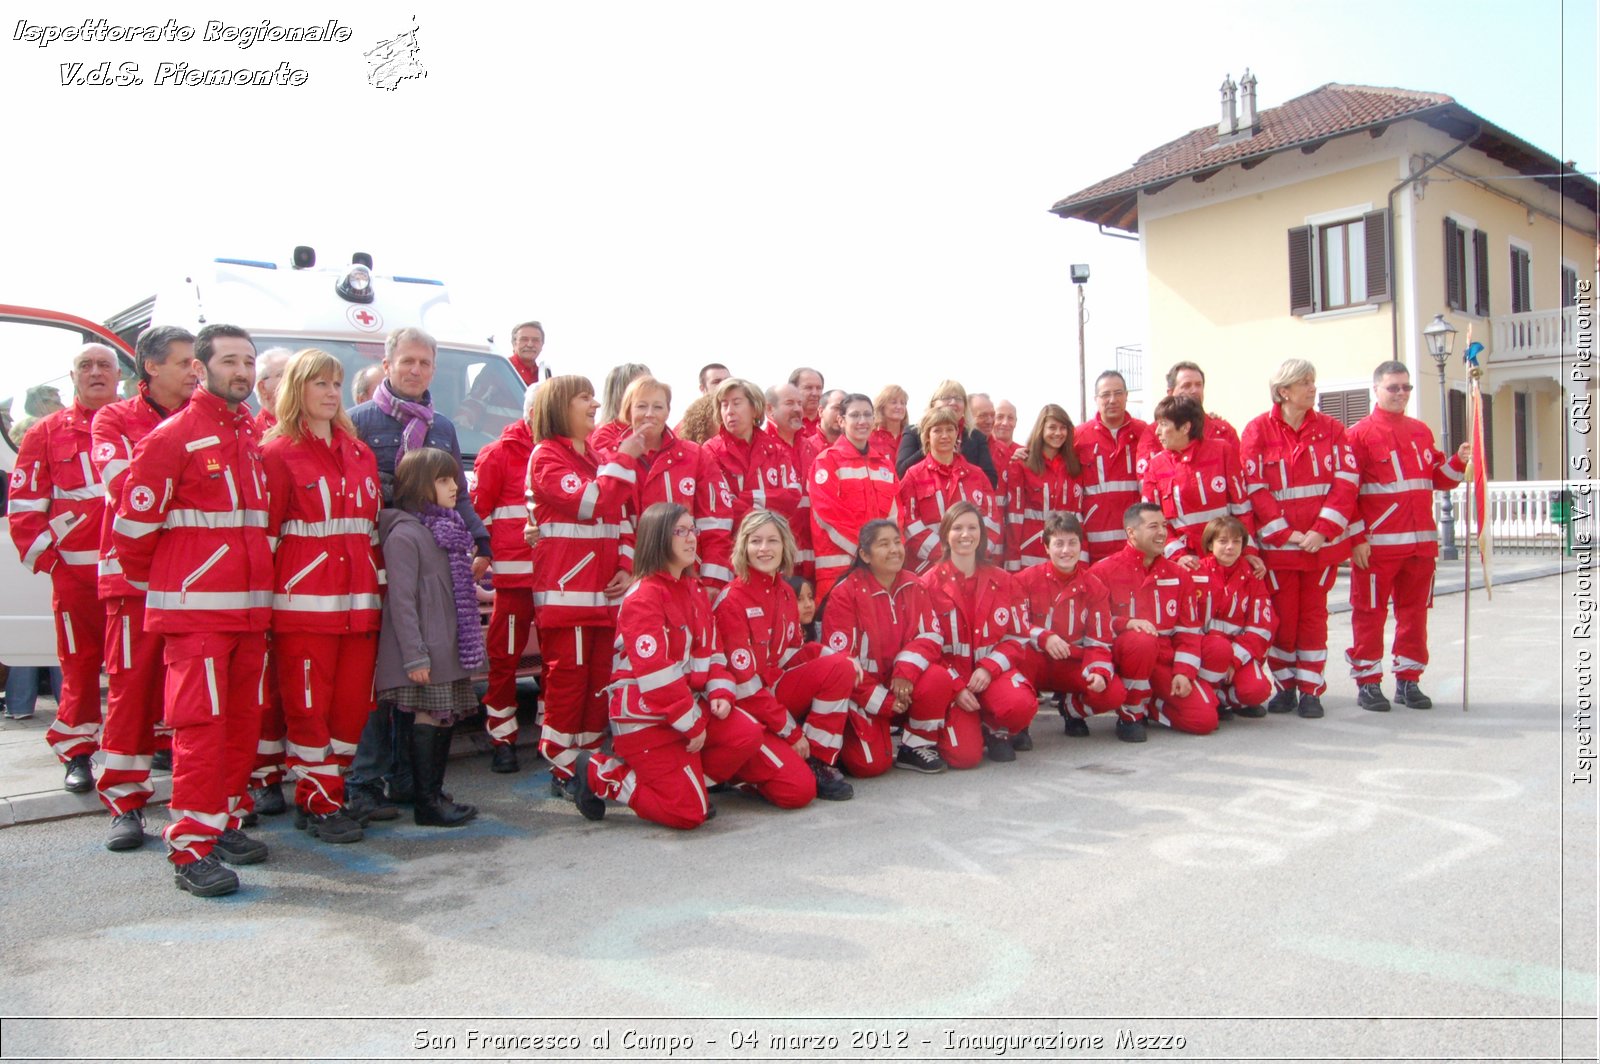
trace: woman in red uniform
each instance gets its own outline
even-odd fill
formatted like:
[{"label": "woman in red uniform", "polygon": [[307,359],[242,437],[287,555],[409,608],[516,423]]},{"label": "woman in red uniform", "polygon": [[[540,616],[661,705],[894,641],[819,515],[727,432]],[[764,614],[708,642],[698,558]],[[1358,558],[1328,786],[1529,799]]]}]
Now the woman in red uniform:
[{"label": "woman in red uniform", "polygon": [[624,363],[612,368],[604,382],[604,401],[597,428],[593,429],[587,441],[589,447],[598,453],[614,451],[620,438],[629,430],[628,413],[623,401],[627,389],[634,380],[651,374],[649,367],[643,364]]},{"label": "woman in red uniform", "polygon": [[1243,524],[1231,516],[1215,518],[1207,525],[1202,543],[1210,554],[1192,576],[1201,599],[1200,611],[1203,629],[1198,676],[1213,686],[1218,698],[1219,719],[1227,719],[1232,715],[1255,718],[1266,716],[1264,704],[1273,691],[1266,660],[1277,624],[1267,584],[1240,561],[1247,536]]},{"label": "woman in red uniform", "polygon": [[950,709],[939,751],[952,768],[974,768],[985,751],[993,761],[1015,761],[1015,749],[1031,749],[1026,733],[1037,709],[1036,690],[1020,668],[1029,649],[1038,650],[1028,621],[1025,595],[1012,576],[986,560],[987,535],[977,506],[960,500],[949,508],[938,528],[945,557],[919,578],[929,593],[943,628],[945,657],[965,683]]},{"label": "woman in red uniform", "polygon": [[[854,565],[835,586],[824,617],[823,640],[832,652],[851,656],[862,672],[851,696],[841,760],[847,772],[856,777],[877,776],[894,766],[924,773],[940,773],[948,767],[938,750],[946,716],[962,684],[956,673],[943,659],[943,640],[931,597],[904,567],[905,551],[899,529],[892,520],[870,520],[860,531]],[[902,747],[895,753],[891,730],[897,723],[902,732]]]},{"label": "woman in red uniform", "polygon": [[327,843],[358,842],[363,836],[362,824],[344,811],[343,773],[351,763],[363,726],[374,708],[373,681],[382,613],[376,522],[381,505],[376,458],[358,438],[341,401],[343,369],[338,359],[318,349],[304,349],[289,359],[277,396],[277,422],[262,450],[269,499],[268,534],[276,545],[271,648],[287,726],[287,763],[295,779],[296,824]]},{"label": "woman in red uniform", "polygon": [[1055,404],[1047,404],[1041,409],[1023,454],[1013,457],[1005,471],[1006,525],[1005,569],[1013,573],[1047,562],[1047,545],[1044,533],[1046,520],[1055,512],[1083,513],[1083,494],[1078,479],[1082,471],[1074,445],[1074,425],[1063,408]]},{"label": "woman in red uniform", "polygon": [[818,601],[824,601],[835,582],[852,563],[861,526],[868,521],[878,519],[897,520],[897,487],[892,458],[871,449],[870,442],[874,412],[871,400],[861,394],[849,394],[842,402],[844,432],[839,439],[817,456],[808,472],[809,507],[815,570],[815,594]]},{"label": "woman in red uniform", "polygon": [[[1208,522],[1218,516],[1233,515],[1252,528],[1252,489],[1246,484],[1236,453],[1224,442],[1205,438],[1205,416],[1198,402],[1185,396],[1166,396],[1155,407],[1151,429],[1162,449],[1149,457],[1141,479],[1142,499],[1160,505],[1170,531],[1163,554],[1193,573],[1205,555],[1201,537]],[[1246,559],[1253,570],[1263,565],[1255,549],[1247,544]]]},{"label": "woman in red uniform", "polygon": [[907,427],[907,411],[908,395],[905,389],[894,383],[884,387],[873,401],[874,419],[869,445],[873,451],[889,459],[892,469],[897,457],[902,435]]},{"label": "woman in red uniform", "polygon": [[957,451],[962,423],[954,412],[939,406],[926,413],[919,429],[927,455],[907,470],[899,487],[898,510],[910,563],[916,573],[925,573],[940,559],[941,539],[936,533],[946,513],[959,501],[972,504],[985,528],[986,541],[1000,544],[1004,533],[994,515],[995,495],[987,475]]}]

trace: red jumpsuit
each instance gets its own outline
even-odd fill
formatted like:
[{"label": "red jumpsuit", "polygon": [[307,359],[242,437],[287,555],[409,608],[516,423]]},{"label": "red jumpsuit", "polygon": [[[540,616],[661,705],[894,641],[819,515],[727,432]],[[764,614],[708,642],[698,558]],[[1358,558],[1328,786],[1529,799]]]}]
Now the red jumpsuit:
[{"label": "red jumpsuit", "polygon": [[[508,424],[499,437],[480,450],[474,464],[473,506],[490,534],[494,598],[486,639],[488,683],[484,699],[486,715],[485,728],[492,743],[515,746],[518,736],[516,678],[518,664],[534,631],[533,586],[533,550],[523,538],[528,519],[527,472],[533,445],[527,421],[519,419]],[[512,365],[521,365],[513,355]]]},{"label": "red jumpsuit", "polygon": [[863,455],[843,436],[832,445],[821,452],[810,468],[806,481],[810,501],[811,539],[815,553],[816,601],[821,602],[852,562],[862,526],[874,519],[898,520],[897,486],[893,459],[871,451]]},{"label": "red jumpsuit", "polygon": [[958,453],[948,465],[930,456],[909,467],[899,486],[898,504],[899,518],[904,536],[907,567],[919,574],[929,572],[942,556],[938,532],[945,513],[957,501],[967,501],[976,506],[983,522],[990,551],[997,555],[1003,550],[1004,531],[995,514],[996,497],[993,486],[985,473]]},{"label": "red jumpsuit", "polygon": [[701,447],[715,461],[733,495],[732,526],[735,534],[744,518],[752,508],[763,508],[782,515],[788,521],[800,555],[797,571],[804,576],[811,576],[808,515],[802,508],[804,498],[794,449],[767,431],[757,427],[748,443],[720,428]]},{"label": "red jumpsuit", "polygon": [[553,779],[566,781],[581,750],[599,750],[606,725],[605,689],[611,681],[610,649],[614,636],[616,608],[603,592],[608,583],[623,567],[620,544],[625,510],[638,480],[638,464],[626,454],[600,466],[591,450],[579,455],[568,438],[558,437],[542,441],[533,448],[528,469],[529,490],[541,537],[533,550],[533,602],[543,663],[544,720],[539,753],[551,762]]},{"label": "red jumpsuit", "polygon": [[[1202,547],[1204,528],[1214,518],[1230,515],[1242,520],[1248,534],[1254,527],[1252,504],[1236,451],[1221,443],[1204,439],[1192,442],[1181,453],[1163,449],[1148,459],[1140,482],[1143,499],[1160,504],[1170,532],[1164,552],[1172,561],[1190,555],[1203,559],[1206,553]],[[1245,554],[1256,553],[1247,536]]]},{"label": "red jumpsuit", "polygon": [[1026,598],[1014,577],[993,565],[982,563],[971,577],[963,575],[949,560],[939,562],[919,578],[928,593],[943,629],[945,659],[955,671],[962,688],[976,670],[988,672],[991,682],[977,697],[981,713],[973,714],[952,703],[940,742],[940,755],[953,768],[976,767],[983,754],[982,732],[1013,733],[1028,728],[1037,710],[1037,693],[1024,672],[1029,649],[1038,650],[1027,614]]},{"label": "red jumpsuit", "polygon": [[309,435],[298,441],[281,434],[264,445],[263,457],[268,493],[268,538],[275,544],[271,655],[285,716],[288,768],[296,780],[295,804],[307,813],[321,816],[344,806],[343,774],[352,762],[364,723],[375,708],[373,681],[382,608],[376,521],[381,504],[376,460],[369,446],[336,427],[331,444]]},{"label": "red jumpsuit", "polygon": [[[658,448],[637,458],[639,478],[627,506],[622,541],[623,567],[630,571],[637,521],[651,505],[661,502],[678,503],[690,511],[697,529],[698,577],[703,586],[718,590],[734,578],[731,563],[734,499],[720,468],[699,444],[678,437],[669,430],[664,432]],[[616,454],[615,449],[598,456],[607,461]],[[632,435],[631,429],[616,441],[618,446]]]},{"label": "red jumpsuit", "polygon": [[[1124,705],[1127,693],[1112,667],[1112,626],[1108,592],[1102,582],[1083,564],[1076,565],[1071,573],[1063,574],[1048,561],[1024,569],[1016,578],[1028,600],[1030,621],[1039,629],[1034,638],[1042,649],[1050,632],[1062,638],[1072,650],[1068,659],[1052,659],[1044,649],[1027,654],[1028,677],[1040,692],[1053,691],[1063,696],[1062,715],[1085,718],[1093,714],[1116,711]],[[1105,689],[1097,693],[1088,689],[1089,674],[1098,672],[1106,681]]]},{"label": "red jumpsuit", "polygon": [[127,580],[146,589],[147,626],[165,637],[167,724],[174,729],[171,823],[164,833],[173,863],[186,864],[205,857],[224,828],[238,825],[251,808],[246,791],[259,730],[274,572],[266,528],[268,519],[265,480],[254,423],[246,409],[231,410],[225,402],[201,388],[185,408],[158,426],[137,445],[112,534]]},{"label": "red jumpsuit", "polygon": [[1088,556],[1097,559],[1109,556],[1121,550],[1126,541],[1122,517],[1129,506],[1140,500],[1141,453],[1139,449],[1141,440],[1148,428],[1145,422],[1128,416],[1115,432],[1105,426],[1097,414],[1076,429],[1074,443],[1082,471],[1079,480],[1083,493],[1083,522]]},{"label": "red jumpsuit", "polygon": [[[891,728],[899,723],[905,745],[912,747],[939,747],[949,710],[964,681],[944,658],[944,640],[932,598],[920,582],[904,570],[887,590],[864,568],[859,568],[838,582],[823,614],[823,642],[836,654],[848,655],[862,668],[862,677],[851,693],[842,757],[843,768],[855,777],[872,777],[887,771],[895,759]],[[913,684],[908,708],[897,714],[889,684],[899,678]]]},{"label": "red jumpsuit", "polygon": [[[1218,726],[1216,695],[1200,676],[1202,636],[1198,594],[1187,570],[1168,558],[1157,557],[1147,566],[1140,552],[1131,545],[1094,565],[1094,573],[1107,586],[1112,613],[1113,661],[1127,691],[1127,701],[1120,714],[1124,720],[1143,720],[1147,715],[1180,731],[1206,735]],[[1176,675],[1187,676],[1192,685],[1189,695],[1177,698],[1171,688]],[[1154,635],[1129,628],[1130,620],[1150,621],[1158,632]]]},{"label": "red jumpsuit", "polygon": [[[768,731],[790,744],[803,736],[809,744],[811,756],[832,766],[839,758],[850,692],[855,685],[855,670],[848,657],[802,640],[795,592],[783,577],[751,571],[746,579],[731,582],[717,598],[714,609],[719,641],[726,655],[738,706],[760,722]],[[791,753],[788,758],[800,773],[811,776],[809,766]]]},{"label": "red jumpsuit", "polygon": [[1014,573],[1049,561],[1043,533],[1046,519],[1055,512],[1068,512],[1082,516],[1084,508],[1083,488],[1068,471],[1065,459],[1059,454],[1054,458],[1044,458],[1042,473],[1034,473],[1020,457],[1003,466],[1006,503],[1006,534],[1005,569]]},{"label": "red jumpsuit", "polygon": [[1222,705],[1234,707],[1263,705],[1272,695],[1272,681],[1265,666],[1278,622],[1266,581],[1254,575],[1242,558],[1226,569],[1215,558],[1207,557],[1192,577],[1198,591],[1202,625],[1201,664],[1197,674],[1214,688]]},{"label": "red jumpsuit", "polygon": [[1372,547],[1368,569],[1352,568],[1350,589],[1353,647],[1345,654],[1358,685],[1382,680],[1383,635],[1392,598],[1396,624],[1392,648],[1392,669],[1397,680],[1418,681],[1428,661],[1427,619],[1438,552],[1438,533],[1433,514],[1433,491],[1449,490],[1461,482],[1466,468],[1456,455],[1445,456],[1436,447],[1431,430],[1422,421],[1377,409],[1349,429],[1347,436],[1359,476],[1358,511],[1364,525],[1363,539]]},{"label": "red jumpsuit", "polygon": [[[1324,693],[1327,652],[1327,597],[1337,577],[1338,566],[1347,559],[1363,527],[1356,513],[1358,474],[1343,426],[1333,417],[1309,410],[1297,430],[1283,420],[1280,405],[1270,411],[1252,420],[1245,429],[1240,451],[1266,565],[1278,623],[1269,658],[1272,673],[1281,687],[1315,695]],[[1288,542],[1294,531],[1321,533],[1328,542],[1317,551],[1309,553]]]},{"label": "red jumpsuit", "polygon": [[62,669],[62,690],[57,716],[44,737],[61,762],[94,753],[98,746],[101,724],[99,675],[104,663],[106,610],[97,593],[97,571],[106,489],[91,467],[91,423],[95,412],[76,401],[70,407],[48,414],[32,426],[24,437],[10,481],[9,514],[11,535],[25,568],[50,575],[59,657]]},{"label": "red jumpsuit", "polygon": [[96,781],[100,798],[113,815],[143,809],[154,789],[149,778],[153,754],[164,745],[170,749],[170,733],[162,729],[164,671],[161,636],[145,627],[145,592],[130,585],[123,573],[111,528],[125,489],[126,476],[135,446],[170,414],[150,399],[148,385],[141,382],[137,396],[99,408],[93,422],[93,463],[106,491],[97,587],[106,611],[105,654],[108,693],[101,744],[104,763]]}]

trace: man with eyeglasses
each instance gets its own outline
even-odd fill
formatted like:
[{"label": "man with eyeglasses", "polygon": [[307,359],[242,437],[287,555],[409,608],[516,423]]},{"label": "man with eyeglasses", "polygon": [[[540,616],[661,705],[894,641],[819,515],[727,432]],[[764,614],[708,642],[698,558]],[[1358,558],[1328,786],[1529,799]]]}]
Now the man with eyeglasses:
[{"label": "man with eyeglasses", "polygon": [[1414,709],[1431,709],[1432,702],[1417,685],[1428,661],[1427,612],[1431,605],[1439,535],[1433,514],[1433,491],[1449,491],[1463,480],[1471,443],[1463,443],[1451,457],[1438,450],[1431,428],[1405,413],[1413,388],[1406,365],[1386,360],[1374,371],[1375,410],[1346,432],[1350,450],[1346,460],[1355,463],[1360,479],[1358,508],[1366,529],[1353,549],[1350,591],[1353,645],[1346,655],[1358,687],[1358,703],[1367,710],[1388,711],[1391,703],[1381,691],[1383,638],[1391,598],[1396,620],[1392,665],[1396,681],[1396,702]]},{"label": "man with eyeglasses", "polygon": [[1145,462],[1140,449],[1150,429],[1146,423],[1126,414],[1127,386],[1122,374],[1108,369],[1095,380],[1096,415],[1074,432],[1074,445],[1081,467],[1085,511],[1082,517],[1090,558],[1105,558],[1119,551],[1128,542],[1122,517],[1130,506],[1140,501],[1141,478]]}]

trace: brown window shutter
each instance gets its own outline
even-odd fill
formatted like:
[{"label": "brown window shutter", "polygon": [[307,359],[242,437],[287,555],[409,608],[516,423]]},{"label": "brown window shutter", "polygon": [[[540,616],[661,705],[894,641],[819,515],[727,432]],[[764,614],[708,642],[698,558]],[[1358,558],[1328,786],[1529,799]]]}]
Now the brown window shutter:
[{"label": "brown window shutter", "polygon": [[1452,309],[1464,311],[1466,306],[1464,287],[1464,263],[1461,256],[1461,239],[1459,227],[1453,219],[1445,218],[1444,223],[1445,263],[1446,281],[1446,305]]},{"label": "brown window shutter", "polygon": [[1367,296],[1367,301],[1373,303],[1385,302],[1392,298],[1388,262],[1389,216],[1387,209],[1367,213],[1364,217]]},{"label": "brown window shutter", "polygon": [[1475,271],[1474,313],[1481,316],[1488,316],[1490,299],[1489,286],[1489,258],[1487,233],[1480,230],[1474,230],[1472,235]]},{"label": "brown window shutter", "polygon": [[1371,408],[1372,393],[1367,388],[1344,393],[1346,397],[1346,427],[1353,425],[1370,414]]},{"label": "brown window shutter", "polygon": [[1528,309],[1525,288],[1525,273],[1522,261],[1522,251],[1513,247],[1510,252],[1511,298],[1511,313],[1520,313]]},{"label": "brown window shutter", "polygon": [[1319,392],[1317,399],[1318,411],[1344,423],[1344,392],[1324,393]]},{"label": "brown window shutter", "polygon": [[1570,267],[1563,267],[1561,271],[1562,295],[1562,301],[1561,305],[1563,308],[1575,305],[1577,290],[1577,274],[1575,269]]},{"label": "brown window shutter", "polygon": [[1291,314],[1301,316],[1314,311],[1312,260],[1313,254],[1313,230],[1309,225],[1288,230],[1289,287],[1290,291]]}]

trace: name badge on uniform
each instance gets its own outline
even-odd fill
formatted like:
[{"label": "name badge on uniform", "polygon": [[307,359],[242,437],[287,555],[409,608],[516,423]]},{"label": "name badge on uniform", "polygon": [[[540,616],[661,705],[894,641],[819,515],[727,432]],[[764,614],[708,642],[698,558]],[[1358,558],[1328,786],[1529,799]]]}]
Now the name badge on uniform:
[{"label": "name badge on uniform", "polygon": [[760,607],[747,607],[745,613],[746,611],[747,618],[756,618],[764,616],[764,609]]},{"label": "name badge on uniform", "polygon": [[221,441],[217,435],[213,435],[188,442],[185,446],[186,451],[191,453],[206,447],[219,445]]}]

